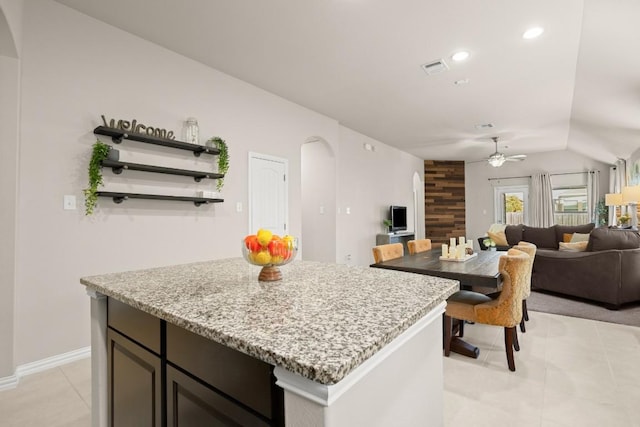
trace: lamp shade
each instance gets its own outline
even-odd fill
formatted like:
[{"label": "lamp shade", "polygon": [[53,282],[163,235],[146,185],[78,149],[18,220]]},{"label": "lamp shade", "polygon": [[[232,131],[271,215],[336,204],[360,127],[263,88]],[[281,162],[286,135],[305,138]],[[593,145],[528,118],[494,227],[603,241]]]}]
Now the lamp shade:
[{"label": "lamp shade", "polygon": [[629,186],[623,187],[622,196],[623,202],[624,204],[633,203],[638,203],[640,200],[640,184],[635,186]]},{"label": "lamp shade", "polygon": [[605,195],[605,205],[608,206],[620,206],[624,204],[623,199],[623,195],[620,193],[609,193]]}]

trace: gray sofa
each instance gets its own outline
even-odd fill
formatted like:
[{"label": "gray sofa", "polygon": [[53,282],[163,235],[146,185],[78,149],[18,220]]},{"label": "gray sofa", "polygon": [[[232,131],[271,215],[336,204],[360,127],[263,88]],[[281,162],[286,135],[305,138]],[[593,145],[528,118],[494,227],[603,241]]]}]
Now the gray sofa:
[{"label": "gray sofa", "polygon": [[[604,227],[594,228],[593,223],[579,226],[555,226],[544,228],[535,228],[522,225],[507,226],[505,233],[510,247],[521,240],[536,244],[538,248],[534,262],[532,276],[532,289],[545,290],[599,302],[610,308],[617,309],[623,304],[640,300],[640,235],[637,231]],[[590,233],[586,251],[582,252],[558,251],[559,242],[563,241],[563,233]]]}]

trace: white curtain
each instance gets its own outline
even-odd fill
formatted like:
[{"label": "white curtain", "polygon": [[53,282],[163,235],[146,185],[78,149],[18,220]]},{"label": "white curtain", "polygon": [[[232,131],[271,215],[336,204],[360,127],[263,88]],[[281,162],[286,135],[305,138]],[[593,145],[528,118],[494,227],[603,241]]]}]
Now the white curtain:
[{"label": "white curtain", "polygon": [[599,175],[598,171],[587,171],[587,207],[589,215],[589,221],[595,223],[597,226],[602,225],[598,223],[598,216],[597,207],[600,195],[599,194]]},{"label": "white curtain", "polygon": [[[623,187],[627,185],[626,162],[624,159],[618,159],[615,164],[616,165],[610,167],[609,184],[609,193],[621,193]],[[609,207],[609,225],[614,225],[616,221],[615,215],[617,207]],[[622,210],[621,214],[627,213],[627,206],[623,206],[619,208]]]},{"label": "white curtain", "polygon": [[552,189],[549,173],[542,173],[540,174],[532,174],[531,181],[531,194],[532,206],[530,220],[531,225],[535,227],[548,227],[554,224]]}]

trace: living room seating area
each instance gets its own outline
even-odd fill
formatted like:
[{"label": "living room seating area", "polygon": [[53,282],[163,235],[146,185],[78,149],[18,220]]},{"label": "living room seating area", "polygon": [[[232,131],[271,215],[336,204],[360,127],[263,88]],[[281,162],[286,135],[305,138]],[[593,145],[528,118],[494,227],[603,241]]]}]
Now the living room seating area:
[{"label": "living room seating area", "polygon": [[[609,309],[616,309],[625,304],[640,300],[640,234],[634,230],[603,227],[594,228],[594,224],[587,224],[576,226],[565,226],[557,225],[541,228],[520,225],[506,225],[504,232],[507,245],[496,245],[498,250],[508,248],[522,241],[533,243],[538,247],[532,274],[531,285],[533,290],[543,290],[585,299],[603,304]],[[485,239],[480,237],[479,242]]]}]

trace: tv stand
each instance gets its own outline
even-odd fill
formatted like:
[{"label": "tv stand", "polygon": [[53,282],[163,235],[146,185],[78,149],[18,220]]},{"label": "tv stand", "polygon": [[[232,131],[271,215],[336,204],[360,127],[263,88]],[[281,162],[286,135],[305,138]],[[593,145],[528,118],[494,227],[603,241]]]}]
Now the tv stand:
[{"label": "tv stand", "polygon": [[376,245],[388,244],[393,243],[402,243],[404,248],[404,253],[407,254],[409,253],[407,245],[407,242],[414,239],[415,234],[412,232],[402,231],[392,233],[376,234]]}]

